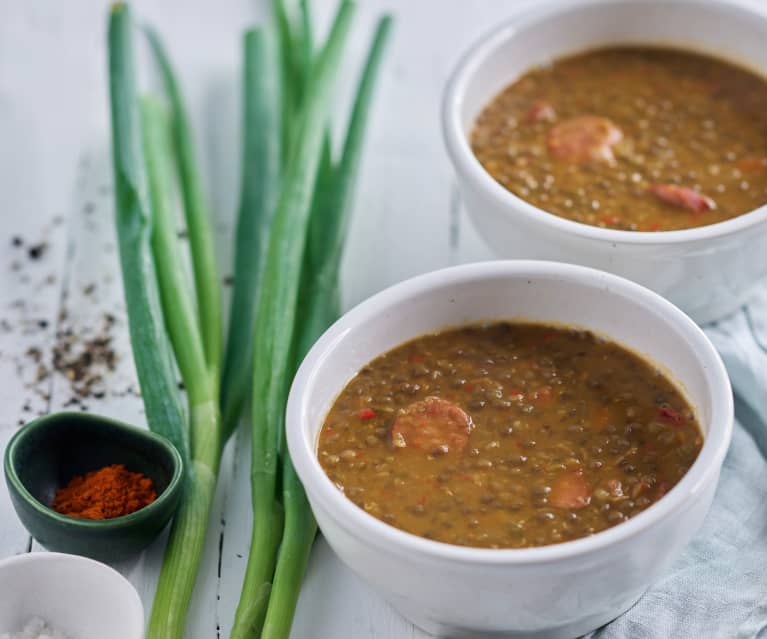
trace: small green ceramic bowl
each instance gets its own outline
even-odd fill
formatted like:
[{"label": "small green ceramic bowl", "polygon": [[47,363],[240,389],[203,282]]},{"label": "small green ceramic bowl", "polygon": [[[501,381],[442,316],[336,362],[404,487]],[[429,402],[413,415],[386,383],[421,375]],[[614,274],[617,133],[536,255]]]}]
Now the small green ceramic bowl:
[{"label": "small green ceramic bowl", "polygon": [[[110,419],[87,413],[61,412],[37,419],[22,427],[9,442],[5,454],[4,471],[12,502],[21,521],[34,538],[49,550],[77,554],[103,561],[118,561],[141,551],[164,529],[178,506],[182,487],[183,461],[175,447],[162,437]],[[73,518],[57,513],[49,507],[57,489],[67,485],[72,478],[112,464],[124,464],[129,471],[142,473],[152,479],[158,497],[153,503],[129,515],[106,520],[92,520]]]}]

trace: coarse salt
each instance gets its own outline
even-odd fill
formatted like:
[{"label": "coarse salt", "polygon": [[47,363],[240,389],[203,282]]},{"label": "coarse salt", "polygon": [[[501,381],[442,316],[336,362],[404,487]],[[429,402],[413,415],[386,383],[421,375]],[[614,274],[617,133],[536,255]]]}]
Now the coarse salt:
[{"label": "coarse salt", "polygon": [[36,617],[29,620],[22,630],[17,632],[8,632],[0,633],[0,639],[73,639],[59,630],[49,625],[41,618]]}]

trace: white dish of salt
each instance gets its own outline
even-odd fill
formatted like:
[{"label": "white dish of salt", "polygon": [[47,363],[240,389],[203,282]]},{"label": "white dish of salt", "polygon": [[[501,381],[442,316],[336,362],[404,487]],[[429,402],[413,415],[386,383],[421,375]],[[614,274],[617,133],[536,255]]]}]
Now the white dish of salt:
[{"label": "white dish of salt", "polygon": [[[135,589],[124,577],[107,565],[75,555],[41,552],[35,552],[16,556],[0,561],[0,639],[140,639],[144,639],[144,613],[140,599]],[[36,622],[43,620],[42,627]]]}]

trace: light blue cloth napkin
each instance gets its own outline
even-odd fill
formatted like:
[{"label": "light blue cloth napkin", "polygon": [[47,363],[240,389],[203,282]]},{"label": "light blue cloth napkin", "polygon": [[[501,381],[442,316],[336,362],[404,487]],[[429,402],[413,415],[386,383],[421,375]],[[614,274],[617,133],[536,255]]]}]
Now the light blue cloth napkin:
[{"label": "light blue cloth napkin", "polygon": [[590,635],[590,639],[767,639],[767,289],[752,302],[728,319],[706,327],[706,332],[719,351],[730,375],[736,397],[736,422],[731,447],[725,460],[717,493],[710,512],[702,528],[670,573],[646,593],[634,607],[623,616]]}]

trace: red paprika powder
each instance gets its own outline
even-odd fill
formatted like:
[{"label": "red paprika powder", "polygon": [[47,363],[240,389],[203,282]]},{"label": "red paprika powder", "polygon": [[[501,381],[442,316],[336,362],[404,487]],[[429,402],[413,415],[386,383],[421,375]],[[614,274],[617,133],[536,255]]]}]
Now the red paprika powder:
[{"label": "red paprika powder", "polygon": [[151,479],[140,473],[129,472],[123,464],[114,464],[89,473],[84,476],[75,476],[66,487],[58,489],[51,507],[57,512],[72,517],[98,520],[109,519],[126,515],[141,509],[154,501],[157,496]]}]

